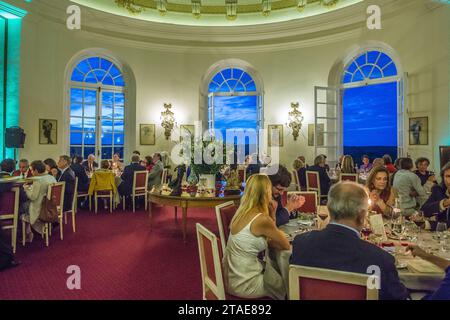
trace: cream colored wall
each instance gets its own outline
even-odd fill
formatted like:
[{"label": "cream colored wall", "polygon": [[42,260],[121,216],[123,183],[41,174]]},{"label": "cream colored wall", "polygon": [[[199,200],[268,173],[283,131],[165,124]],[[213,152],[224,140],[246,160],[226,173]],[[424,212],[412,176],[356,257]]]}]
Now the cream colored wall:
[{"label": "cream colored wall", "polygon": [[[194,53],[188,50],[182,53],[161,52],[156,50],[135,48],[91,34],[87,31],[68,31],[65,26],[30,15],[24,20],[23,35],[21,99],[21,125],[27,133],[26,148],[21,151],[21,157],[40,159],[57,156],[68,152],[68,125],[67,112],[64,107],[64,75],[67,62],[80,51],[89,48],[103,48],[114,53],[117,58],[127,64],[134,74],[136,86],[136,94],[130,107],[136,110],[127,114],[126,126],[128,155],[136,148],[143,154],[149,154],[156,151],[169,150],[173,143],[165,141],[159,119],[164,102],[171,102],[179,124],[190,124],[198,119],[199,93],[200,80],[208,68],[219,60],[230,58],[242,59],[250,63],[262,74],[265,90],[265,124],[285,123],[291,102],[299,101],[305,118],[301,136],[295,143],[289,130],[285,127],[284,146],[281,156],[281,162],[290,165],[291,160],[301,154],[306,155],[309,163],[313,160],[313,147],[307,147],[307,124],[314,122],[314,85],[324,86],[328,85],[330,71],[337,58],[344,55],[351,46],[371,40],[381,41],[392,47],[399,55],[404,71],[409,73],[408,110],[411,116],[430,116],[430,145],[426,147],[409,147],[408,151],[412,156],[427,155],[437,163],[438,144],[450,144],[449,120],[448,69],[449,63],[448,50],[449,10],[444,8],[427,12],[422,5],[399,16],[383,19],[383,29],[379,31],[369,31],[365,28],[359,29],[360,36],[336,43],[277,52],[229,54],[216,50],[204,54]],[[38,145],[38,118],[58,119],[58,145]],[[157,123],[157,146],[139,146],[139,123]]]}]

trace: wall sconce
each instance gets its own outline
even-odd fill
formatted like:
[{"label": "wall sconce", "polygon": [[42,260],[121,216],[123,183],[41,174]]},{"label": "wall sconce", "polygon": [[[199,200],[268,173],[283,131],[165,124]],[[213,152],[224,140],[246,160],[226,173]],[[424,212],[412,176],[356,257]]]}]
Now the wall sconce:
[{"label": "wall sconce", "polygon": [[268,16],[270,14],[271,10],[271,0],[262,0],[262,15],[264,16]]},{"label": "wall sconce", "polygon": [[195,18],[198,19],[201,17],[201,0],[191,0],[192,8],[192,13]]},{"label": "wall sconce", "polygon": [[170,140],[169,139],[173,130],[176,125],[174,114],[170,109],[172,108],[172,104],[168,103],[169,104],[164,104],[165,111],[161,112],[161,126],[164,127],[166,140]]},{"label": "wall sconce", "polygon": [[291,110],[288,115],[289,115],[288,120],[289,121],[286,125],[291,128],[293,132],[292,132],[294,139],[295,142],[299,136],[299,132],[302,126],[302,121],[303,123],[304,118],[302,114],[298,109],[299,108],[299,104],[298,102],[296,103],[291,103],[292,112]]},{"label": "wall sconce", "polygon": [[156,7],[160,15],[163,16],[167,13],[167,0],[156,0]]},{"label": "wall sconce", "polygon": [[297,10],[300,12],[302,12],[305,8],[307,4],[307,0],[297,0]]},{"label": "wall sconce", "polygon": [[225,1],[226,5],[226,18],[229,20],[235,20],[237,17],[237,0],[227,0]]}]

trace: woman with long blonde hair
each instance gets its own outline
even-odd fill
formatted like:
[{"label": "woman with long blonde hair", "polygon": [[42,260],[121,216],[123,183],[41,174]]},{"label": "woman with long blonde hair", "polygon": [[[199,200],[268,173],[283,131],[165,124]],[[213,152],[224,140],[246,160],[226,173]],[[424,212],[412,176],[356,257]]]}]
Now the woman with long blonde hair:
[{"label": "woman with long blonde hair", "polygon": [[349,155],[345,155],[343,158],[341,168],[341,173],[345,173],[350,174],[356,173],[356,171],[353,158]]},{"label": "woman with long blonde hair", "polygon": [[223,261],[226,287],[228,292],[233,295],[244,298],[259,298],[268,296],[279,299],[283,299],[286,293],[281,276],[267,263],[265,269],[262,263],[258,258],[259,253],[266,250],[268,245],[277,249],[286,250],[290,249],[290,245],[284,233],[276,227],[275,218],[277,202],[272,200],[272,185],[268,175],[256,174],[251,176],[247,182],[245,191],[239,208],[231,221],[229,238]]}]

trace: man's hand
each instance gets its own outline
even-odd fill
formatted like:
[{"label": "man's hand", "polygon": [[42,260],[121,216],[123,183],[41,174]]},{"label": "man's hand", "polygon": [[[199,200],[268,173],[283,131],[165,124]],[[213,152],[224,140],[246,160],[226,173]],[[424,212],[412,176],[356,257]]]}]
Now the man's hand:
[{"label": "man's hand", "polygon": [[289,212],[291,212],[303,206],[306,200],[305,197],[293,194],[295,195],[290,196],[292,197],[288,197],[286,208]]}]

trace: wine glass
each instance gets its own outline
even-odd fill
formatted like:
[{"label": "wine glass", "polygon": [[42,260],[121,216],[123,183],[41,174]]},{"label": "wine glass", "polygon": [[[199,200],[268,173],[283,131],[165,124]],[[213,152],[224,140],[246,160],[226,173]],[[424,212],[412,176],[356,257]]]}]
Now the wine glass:
[{"label": "wine glass", "polygon": [[447,224],[444,222],[438,222],[436,227],[436,231],[438,235],[439,238],[444,238],[444,234],[447,230]]}]

